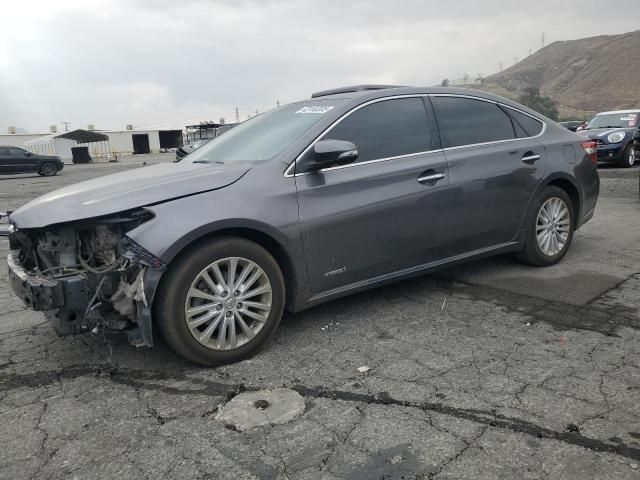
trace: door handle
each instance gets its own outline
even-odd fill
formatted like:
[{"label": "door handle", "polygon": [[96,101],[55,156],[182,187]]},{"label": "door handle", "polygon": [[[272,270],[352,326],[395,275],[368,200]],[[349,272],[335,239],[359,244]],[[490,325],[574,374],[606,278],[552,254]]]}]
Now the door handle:
[{"label": "door handle", "polygon": [[525,163],[533,163],[541,158],[541,155],[537,154],[533,152],[529,151],[530,152],[527,152],[523,155],[522,160]]},{"label": "door handle", "polygon": [[430,173],[424,174],[418,178],[418,183],[423,183],[436,182],[444,178],[445,178],[445,174],[441,172],[437,173]]}]

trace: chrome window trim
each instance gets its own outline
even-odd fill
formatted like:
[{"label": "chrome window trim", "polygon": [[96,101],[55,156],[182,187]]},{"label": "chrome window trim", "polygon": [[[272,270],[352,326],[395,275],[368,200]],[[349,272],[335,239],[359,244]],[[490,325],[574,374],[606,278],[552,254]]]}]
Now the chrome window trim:
[{"label": "chrome window trim", "polygon": [[290,171],[295,165],[315,144],[321,138],[346,117],[366,106],[383,101],[404,98],[420,98],[428,96],[427,94],[404,94],[373,99],[355,107],[342,115],[316,137],[296,158],[287,168],[284,173],[284,177],[292,177],[312,173],[322,172],[350,166],[364,165],[365,164],[384,161],[397,158],[402,158],[408,156],[418,155],[425,152],[418,152],[395,157],[391,157],[344,165],[322,169],[312,172],[304,172],[295,174]]},{"label": "chrome window trim", "polygon": [[[439,152],[461,149],[478,146],[482,146],[533,139],[541,137],[545,132],[547,127],[547,123],[532,115],[519,109],[494,100],[470,95],[450,93],[438,93],[434,94],[411,94],[397,95],[373,99],[355,107],[342,115],[324,130],[288,165],[284,172],[284,176],[288,178],[321,172],[330,171],[398,159]],[[482,101],[505,107],[530,117],[542,123],[543,126],[539,134],[534,136],[492,141],[437,149],[390,157],[383,158],[320,169],[312,172],[305,172],[294,174],[292,170],[297,162],[327,133],[335,126],[348,116],[366,106],[383,101],[404,98],[422,98],[425,97],[451,97],[464,98]]]},{"label": "chrome window trim", "polygon": [[395,156],[354,163],[325,168],[319,170],[295,174],[285,173],[285,177],[303,176],[304,175],[314,174],[318,172],[326,172],[341,169],[354,167],[393,160],[394,160],[435,153],[442,152],[444,149],[434,149],[436,150],[431,150]]}]

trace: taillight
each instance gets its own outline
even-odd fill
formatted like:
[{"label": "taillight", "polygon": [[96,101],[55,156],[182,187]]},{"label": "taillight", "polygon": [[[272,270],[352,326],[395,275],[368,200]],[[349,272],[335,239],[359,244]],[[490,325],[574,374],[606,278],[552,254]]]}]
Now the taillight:
[{"label": "taillight", "polygon": [[591,161],[595,164],[597,163],[597,142],[589,140],[589,141],[580,142],[583,149],[584,149]]}]

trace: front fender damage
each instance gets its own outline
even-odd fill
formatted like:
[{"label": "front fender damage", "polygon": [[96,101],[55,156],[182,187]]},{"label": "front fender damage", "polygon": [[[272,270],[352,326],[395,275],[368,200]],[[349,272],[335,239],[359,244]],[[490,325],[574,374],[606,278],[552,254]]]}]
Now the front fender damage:
[{"label": "front fender damage", "polygon": [[141,290],[143,301],[136,301],[136,311],[138,328],[128,332],[128,338],[130,343],[135,346],[153,346],[152,315],[152,306],[156,290],[163,274],[164,270],[154,269],[145,269],[144,273],[142,273]]}]

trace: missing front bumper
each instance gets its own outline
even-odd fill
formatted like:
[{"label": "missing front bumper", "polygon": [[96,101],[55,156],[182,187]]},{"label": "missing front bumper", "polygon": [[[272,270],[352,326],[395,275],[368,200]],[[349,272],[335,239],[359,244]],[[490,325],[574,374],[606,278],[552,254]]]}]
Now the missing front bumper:
[{"label": "missing front bumper", "polygon": [[89,287],[87,279],[80,275],[71,275],[55,280],[28,273],[21,264],[18,251],[11,251],[7,258],[9,282],[15,294],[29,307],[37,311],[46,311],[61,308],[72,310],[84,310],[87,306],[89,299],[88,295]]}]

